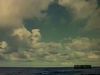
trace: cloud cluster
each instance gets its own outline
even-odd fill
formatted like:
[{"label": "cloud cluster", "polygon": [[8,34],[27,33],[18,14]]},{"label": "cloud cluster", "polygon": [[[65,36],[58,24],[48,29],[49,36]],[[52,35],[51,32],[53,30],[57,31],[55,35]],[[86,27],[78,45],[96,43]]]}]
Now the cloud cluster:
[{"label": "cloud cluster", "polygon": [[85,28],[86,31],[90,31],[94,30],[97,31],[95,30],[100,30],[100,24],[99,26],[100,22],[99,21],[100,17],[100,13],[99,15],[100,11],[100,10],[96,10],[98,11],[94,13],[89,20],[87,26]]},{"label": "cloud cluster", "polygon": [[[25,0],[0,0],[0,12],[1,10],[0,14],[0,37],[1,35],[0,39],[5,38],[3,37],[8,37],[4,39],[7,39],[9,37],[10,39],[10,35],[8,34],[12,34],[15,28],[16,29],[22,28],[24,27],[23,20],[23,19],[35,17],[39,17],[41,16],[40,12],[43,10],[47,9],[48,8],[48,4],[52,1],[54,0],[51,0],[27,0],[29,1]],[[96,5],[96,0],[92,0],[88,2],[84,1],[86,0],[80,0],[82,1],[78,0],[74,1],[75,0],[59,0],[59,4],[63,5],[64,6],[68,5],[76,10],[72,12],[75,12],[75,16],[76,14],[80,16],[78,17],[86,16],[92,13],[93,13],[94,9],[95,11]],[[94,20],[89,21],[89,27],[87,26],[86,28],[91,28],[91,26],[95,26],[95,28],[99,28],[98,27],[97,23],[99,23],[95,17],[94,21],[95,19],[94,23],[96,23],[96,25],[91,25],[91,22]],[[3,33],[7,34],[2,36],[1,34]]]},{"label": "cloud cluster", "polygon": [[87,51],[85,50],[91,50],[92,52],[92,49],[99,49],[100,47],[98,45],[100,44],[97,42],[100,42],[100,40],[90,39],[86,37],[82,37],[84,38],[76,38],[71,40],[71,42],[66,44],[66,49],[67,47],[67,46],[74,50],[80,50],[85,51],[83,50]]},{"label": "cloud cluster", "polygon": [[[23,22],[23,19],[35,17],[33,16],[38,17],[39,17],[41,11],[47,9],[48,5],[50,2],[49,0],[41,0],[43,1],[39,0],[0,0],[0,41],[6,41],[8,43],[12,50],[14,49],[18,49],[20,46],[21,44],[21,47],[23,42],[22,40],[26,39],[30,34],[31,33],[26,30],[25,29]],[[29,35],[25,35],[28,34],[29,34]],[[18,45],[19,43],[20,45]]]},{"label": "cloud cluster", "polygon": [[92,13],[96,8],[97,3],[96,5],[96,0],[92,0],[88,1],[84,0],[59,0],[59,2],[60,4],[65,6],[68,5],[73,8],[75,9],[76,13],[78,16],[79,17],[85,17]]},{"label": "cloud cluster", "polygon": [[[100,39],[91,38],[93,39],[91,39],[87,37],[73,38],[65,42],[56,42],[52,41],[48,42],[41,41],[42,36],[41,31],[40,29],[33,29],[32,32],[27,31],[23,23],[23,19],[29,19],[35,17],[39,17],[41,16],[40,12],[48,8],[48,4],[53,0],[0,0],[0,61],[2,60],[21,61],[33,61],[52,62],[58,62],[64,65],[69,64],[65,62],[68,62],[73,63],[73,61],[81,61],[85,62],[85,61],[89,62],[93,61],[94,62],[99,62],[100,57],[99,52],[100,54],[100,49],[99,45],[100,43]],[[92,0],[88,2],[87,2],[84,0],[59,0],[59,4],[63,5],[64,6],[70,6],[70,7],[75,9],[75,11],[74,11],[76,18],[72,21],[75,22],[77,18],[78,21],[81,17],[82,21],[83,19],[88,17],[89,18],[88,23],[84,30],[93,30],[98,29],[98,31],[100,27],[99,24],[99,13],[100,11],[95,9],[96,7],[96,0]],[[95,15],[92,15],[93,14]]]},{"label": "cloud cluster", "polygon": [[[74,38],[70,38],[70,40],[67,40],[67,41],[63,43],[59,42],[45,42],[41,41],[41,35],[39,31],[39,29],[33,29],[31,34],[30,35],[27,39],[28,40],[24,40],[22,41],[26,41],[28,45],[28,47],[19,48],[19,51],[15,52],[13,52],[7,53],[8,49],[7,48],[6,49],[7,45],[2,49],[2,52],[0,52],[1,58],[6,60],[15,61],[28,61],[35,62],[33,61],[48,62],[59,62],[59,64],[64,65],[68,64],[69,63],[65,63],[68,62],[72,63],[74,61],[78,61],[85,62],[85,61],[91,64],[90,62],[99,62],[98,58],[99,60],[100,56],[99,55],[100,51],[99,53],[100,48],[99,46],[100,40],[90,39],[86,37]],[[20,35],[19,34],[21,33],[17,34],[15,35],[19,36],[19,40],[20,39]],[[3,51],[4,49],[5,51],[4,53]],[[17,31],[15,32],[17,33]],[[26,35],[28,35],[27,33]]]},{"label": "cloud cluster", "polygon": [[43,1],[39,0],[27,0],[29,1],[25,0],[0,0],[0,12],[1,10],[0,15],[0,24],[3,24],[3,26],[7,24],[8,26],[8,24],[11,25],[17,25],[18,26],[20,22],[21,25],[22,20],[25,18],[29,18],[34,16],[39,15],[41,10],[47,9],[47,7],[50,1],[48,0],[41,0]]},{"label": "cloud cluster", "polygon": [[[69,6],[74,9],[74,12],[76,16],[75,15],[75,20],[73,20],[74,24],[77,20],[78,22],[80,19],[84,21],[84,25],[83,30],[82,28],[83,31],[81,32],[83,32],[87,35],[94,35],[95,33],[95,36],[98,36],[98,33],[100,33],[100,27],[99,23],[100,25],[99,18],[100,20],[100,16],[99,12],[100,14],[100,9],[97,9],[98,4],[98,0],[86,0],[88,1],[84,0],[59,0],[59,3],[64,6],[70,5]],[[82,22],[80,25],[81,27]],[[83,20],[85,19],[86,21]]]}]

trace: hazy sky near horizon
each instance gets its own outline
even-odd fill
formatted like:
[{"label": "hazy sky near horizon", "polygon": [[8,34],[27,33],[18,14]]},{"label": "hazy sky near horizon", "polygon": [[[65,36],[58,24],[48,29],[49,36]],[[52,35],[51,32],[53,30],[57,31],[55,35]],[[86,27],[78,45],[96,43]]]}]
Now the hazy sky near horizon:
[{"label": "hazy sky near horizon", "polygon": [[100,1],[98,0],[0,0],[0,62],[5,60],[13,62],[18,62],[22,61],[25,62],[29,61],[34,63],[35,62],[41,62],[45,63],[45,62],[49,63],[48,66],[52,61],[56,66],[56,64],[64,66],[72,64],[82,64],[100,65],[99,63],[100,55]]}]

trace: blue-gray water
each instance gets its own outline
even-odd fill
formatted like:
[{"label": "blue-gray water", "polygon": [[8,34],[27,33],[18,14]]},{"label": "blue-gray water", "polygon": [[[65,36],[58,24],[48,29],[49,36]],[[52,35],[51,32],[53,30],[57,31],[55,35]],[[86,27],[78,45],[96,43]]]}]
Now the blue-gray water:
[{"label": "blue-gray water", "polygon": [[0,75],[85,75],[89,74],[96,75],[100,75],[100,71],[99,73],[100,69],[100,68],[96,68],[84,69],[75,69],[72,67],[56,67],[58,68],[54,67],[50,68],[51,67],[46,68],[48,67],[44,68],[46,67],[38,68],[40,67],[36,68],[38,67],[31,68],[33,67],[15,67],[17,68],[13,67],[1,67],[0,70]]}]

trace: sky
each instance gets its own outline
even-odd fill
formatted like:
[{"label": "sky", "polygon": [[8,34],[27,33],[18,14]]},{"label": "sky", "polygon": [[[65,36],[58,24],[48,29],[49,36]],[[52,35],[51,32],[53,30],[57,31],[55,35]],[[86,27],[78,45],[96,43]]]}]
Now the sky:
[{"label": "sky", "polygon": [[100,1],[98,0],[0,0],[0,63],[5,62],[4,65],[8,66],[12,66],[12,62],[14,67],[15,66],[26,66],[25,63],[30,65],[34,67],[35,65],[38,66],[71,66],[77,64],[88,64],[96,66],[100,66],[100,60],[99,62],[100,56],[100,28]]}]

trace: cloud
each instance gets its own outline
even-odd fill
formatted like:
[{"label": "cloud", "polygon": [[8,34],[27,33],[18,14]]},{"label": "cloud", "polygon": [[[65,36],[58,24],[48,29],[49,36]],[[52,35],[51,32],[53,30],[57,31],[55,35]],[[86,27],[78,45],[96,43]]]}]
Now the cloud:
[{"label": "cloud", "polygon": [[23,21],[25,18],[31,18],[35,16],[38,17],[41,11],[45,9],[47,9],[48,5],[51,2],[48,0],[41,0],[43,1],[39,0],[0,0],[0,41],[2,41],[2,40],[7,42],[9,44],[9,48],[10,46],[12,51],[14,48],[15,52],[18,48],[22,46],[22,43],[24,43],[23,46],[25,45],[26,47],[25,42],[21,41],[24,40],[27,38],[28,38],[28,37],[30,33],[26,30],[25,30],[24,26]]},{"label": "cloud", "polygon": [[17,28],[19,29],[15,29],[12,34],[12,36],[18,37],[20,39],[18,40],[23,40],[28,39],[28,37],[32,34],[24,28]]},{"label": "cloud", "polygon": [[92,13],[96,8],[96,0],[91,0],[88,2],[84,0],[59,0],[59,2],[60,4],[65,6],[68,5],[73,8],[74,8],[76,13],[78,17],[85,17]]},{"label": "cloud", "polygon": [[[97,6],[99,6],[97,2],[99,0],[86,0],[88,1],[84,0],[59,0],[59,3],[64,6],[69,6],[75,10],[73,12],[75,13],[75,17],[72,23],[71,28],[72,29],[72,28],[77,32],[74,32],[79,34],[78,37],[80,35],[90,37],[95,37],[93,38],[99,37],[100,29],[100,24],[99,26],[100,22],[99,23],[100,16],[99,18],[100,14],[99,16],[100,10],[100,9],[97,9]],[[75,26],[77,29],[78,30],[75,30]],[[72,32],[74,31],[70,31]]]},{"label": "cloud", "polygon": [[[38,29],[33,29],[33,33],[30,34],[32,35],[28,38],[27,38],[30,43],[26,43],[30,46],[27,48],[25,47],[21,48],[21,46],[17,52],[12,52],[5,54],[2,52],[1,54],[0,52],[2,59],[13,61],[29,61],[33,62],[35,61],[50,62],[57,62],[62,65],[66,65],[67,63],[65,62],[68,62],[72,64],[75,64],[70,62],[79,61],[83,62],[86,61],[88,63],[92,62],[90,61],[99,62],[98,60],[99,58],[99,54],[96,53],[100,50],[98,49],[100,49],[98,44],[99,44],[97,40],[93,39],[90,39],[86,37],[74,38],[69,38],[71,39],[65,42],[66,43],[56,42],[45,42],[41,41],[40,36],[41,38],[41,34]],[[36,40],[33,44],[34,39],[33,42],[31,38],[34,38],[34,36]],[[5,52],[7,52],[7,50],[5,47]],[[35,34],[37,35],[39,36],[35,36]],[[28,40],[23,40],[26,41]],[[79,62],[74,62],[77,63]]]},{"label": "cloud", "polygon": [[[40,12],[48,8],[48,4],[52,1],[48,0],[0,0],[0,42],[0,60],[4,60],[19,61],[29,61],[27,60],[33,61],[52,62],[58,62],[63,65],[69,64],[65,62],[70,62],[68,63],[73,64],[74,61],[88,61],[86,62],[92,61],[99,62],[99,54],[100,46],[99,48],[100,39],[91,38],[85,37],[75,38],[75,37],[70,39],[70,40],[62,42],[56,42],[52,41],[46,42],[42,41],[43,35],[42,37],[41,30],[39,29],[35,29],[33,28],[31,32],[27,31],[23,23],[23,19],[29,19],[35,17],[33,16],[37,17],[41,16]],[[95,29],[99,29],[99,10],[95,11],[96,5],[95,0],[91,0],[90,2],[86,2],[85,0],[63,0],[58,2],[60,3],[59,4],[66,6],[66,4],[72,8],[76,9],[74,10],[76,18],[78,17],[78,21],[80,16],[82,19],[82,20],[89,15],[91,15],[91,13],[96,13],[89,18],[88,24],[86,27],[87,30]],[[55,37],[56,40],[59,37]],[[50,38],[52,37],[51,35]],[[75,19],[74,21],[76,21]],[[65,26],[64,28],[66,28]],[[47,28],[46,30],[48,30]],[[52,32],[54,32],[53,30]],[[71,27],[72,29],[72,26]]]},{"label": "cloud", "polygon": [[[93,40],[93,39],[92,40],[86,37],[82,37],[82,38],[75,38],[75,39],[72,39],[70,43],[67,43],[67,45],[66,46],[68,46],[68,47],[66,47],[67,49],[69,46],[71,49],[75,49],[75,50],[91,50],[92,49],[98,48],[99,46],[98,46],[98,42],[96,40]],[[97,46],[98,46],[98,47]]]},{"label": "cloud", "polygon": [[15,25],[15,26],[22,22],[23,19],[25,18],[29,18],[40,14],[40,11],[46,9],[50,1],[48,0],[41,0],[43,1],[39,0],[27,0],[29,1],[25,0],[0,0],[0,12],[1,10],[0,15],[0,24],[5,24],[3,26],[7,24],[8,26],[8,24],[11,25]]},{"label": "cloud", "polygon": [[[45,43],[47,42],[42,42],[41,39],[41,34],[39,29],[33,29],[31,34],[30,32],[30,35],[25,33],[23,33],[24,29],[17,29],[17,31],[16,29],[12,35],[14,38],[15,36],[17,40],[18,38],[17,44],[18,42],[17,52],[13,50],[12,51],[10,47],[11,52],[8,51],[10,50],[5,48],[5,50],[4,48],[5,52],[9,52],[5,55],[4,53],[0,53],[3,54],[5,56],[6,60],[17,61],[26,61],[30,60],[31,61],[36,60],[41,61],[45,60],[43,61],[55,61],[56,58],[58,62],[57,55],[55,54],[58,54],[62,48],[62,47],[61,43],[51,42]],[[28,46],[28,48],[24,43],[24,41]],[[8,47],[10,46],[8,42],[7,48]],[[13,48],[13,49],[16,48],[16,44]],[[48,60],[47,58],[49,57],[50,59]],[[22,43],[23,44],[25,45],[23,47]],[[54,57],[54,58],[51,57],[55,56]],[[20,44],[19,42],[20,40]]]},{"label": "cloud", "polygon": [[14,53],[9,54],[9,60],[14,61],[24,61],[28,58],[23,54],[15,52],[12,52]]},{"label": "cloud", "polygon": [[7,47],[7,43],[5,41],[1,41],[3,42],[0,42],[0,48],[2,48],[2,49]]},{"label": "cloud", "polygon": [[[25,25],[23,24],[23,20],[25,19],[29,19],[35,17],[33,16],[38,17],[42,16],[41,15],[40,13],[42,10],[46,10],[47,9],[49,4],[52,0],[28,0],[29,1],[25,0],[0,0],[0,12],[1,10],[0,15],[0,32],[1,32],[0,34],[4,33],[6,34],[2,36],[1,34],[0,37],[1,35],[0,39],[2,39],[3,38],[4,40],[8,38],[10,38],[12,39],[10,35],[11,34],[17,29],[23,28]],[[89,13],[90,15],[90,11],[92,13],[95,8],[96,4],[95,5],[95,0],[91,0],[90,2],[86,2],[85,0],[80,1],[80,0],[75,1],[73,0],[63,0],[59,1],[59,3],[60,4],[64,6],[67,4],[68,6],[66,8],[69,6],[70,7],[76,9],[70,12],[75,12],[75,15],[78,14],[80,18],[82,15],[84,18],[84,14],[85,16]],[[60,28],[61,28],[60,26],[57,30],[55,27],[54,32],[53,29],[50,29],[50,32],[53,32],[52,34],[55,35],[57,34],[56,31],[58,32],[58,31],[62,30],[61,31],[64,29],[61,30]],[[72,20],[70,19],[69,18],[73,18],[74,17],[70,17],[74,14],[71,14],[71,16],[69,16],[68,21],[69,22]],[[68,27],[64,27],[68,25],[66,23],[65,26],[62,28],[66,28]],[[62,35],[65,35],[65,33],[62,33]],[[7,38],[5,38],[3,37],[7,37]],[[62,26],[62,21],[61,24]],[[44,28],[43,31],[44,33]],[[45,36],[44,34],[43,37]],[[70,11],[69,9],[68,11]],[[42,24],[41,26],[43,26]]]},{"label": "cloud", "polygon": [[8,49],[8,45],[6,41],[2,41],[1,43],[0,41],[0,60],[7,60],[6,57],[5,53],[9,50],[6,49]]},{"label": "cloud", "polygon": [[99,55],[96,54],[91,52],[90,54],[89,52],[88,58],[92,60],[98,59],[97,60],[100,58]]},{"label": "cloud", "polygon": [[39,29],[32,29],[32,37],[31,35],[32,39],[31,37],[32,41],[33,44],[39,42],[41,40],[41,36],[40,31]]},{"label": "cloud", "polygon": [[66,45],[64,46],[67,51],[69,58],[70,56],[71,61],[74,60],[75,60],[79,61],[84,62],[84,61],[89,62],[90,65],[92,60],[94,62],[100,62],[98,61],[100,56],[99,53],[100,47],[99,46],[100,40],[98,39],[99,40],[92,39],[85,37],[81,37],[79,38],[70,39],[70,40],[64,44]]},{"label": "cloud", "polygon": [[86,31],[91,31],[96,30],[94,31],[98,30],[99,32],[100,28],[100,24],[99,26],[100,22],[99,21],[100,17],[100,13],[99,15],[100,11],[100,10],[97,10],[91,17],[88,22],[86,27],[85,28]]},{"label": "cloud", "polygon": [[[46,9],[48,4],[50,1],[48,0],[41,0],[43,1],[39,0],[0,0],[0,31],[1,33],[0,34],[5,33],[6,35],[4,37],[9,36],[14,32],[11,32],[15,29],[19,28],[23,28],[24,27],[23,20],[23,19],[32,17],[37,16],[40,14],[40,11]],[[2,36],[3,37],[3,34]]]},{"label": "cloud", "polygon": [[[1,40],[1,46],[2,46],[2,48],[4,48],[4,51],[6,48],[3,47],[7,47],[7,51],[5,52],[12,53],[12,52],[20,51],[21,48],[23,50],[24,49],[25,50],[25,48],[28,48],[29,47],[30,39],[29,38],[31,36],[31,33],[27,31],[25,28],[17,28],[12,31],[10,34],[9,32],[1,32],[1,34],[0,34],[1,36],[0,36],[0,40]],[[3,43],[2,41],[4,41]],[[6,33],[6,34],[3,34]],[[4,43],[4,42],[6,42]],[[8,33],[9,33],[9,34]]]}]

